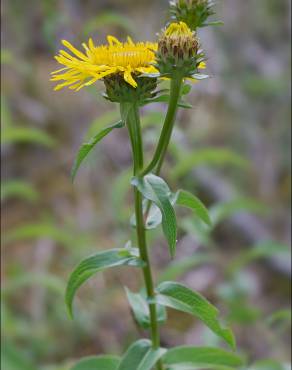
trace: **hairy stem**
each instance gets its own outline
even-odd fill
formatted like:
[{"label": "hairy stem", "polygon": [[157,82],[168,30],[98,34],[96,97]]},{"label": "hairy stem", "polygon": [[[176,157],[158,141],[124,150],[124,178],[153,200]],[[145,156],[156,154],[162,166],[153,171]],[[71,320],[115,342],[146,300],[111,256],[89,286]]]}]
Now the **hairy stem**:
[{"label": "hairy stem", "polygon": [[[160,346],[160,337],[157,319],[157,313],[156,304],[154,302],[155,297],[154,286],[149,256],[148,254],[145,230],[143,214],[143,200],[141,194],[136,187],[134,191],[137,240],[141,258],[144,262],[143,273],[148,301],[150,317],[150,327],[151,331],[152,347],[157,350]],[[137,103],[131,103],[131,106],[121,105],[121,112],[122,116],[126,121],[130,137],[133,155],[134,167],[134,176],[137,176],[143,167],[143,145],[142,141],[140,121]],[[157,370],[163,370],[163,366],[160,360],[157,364]]]}]

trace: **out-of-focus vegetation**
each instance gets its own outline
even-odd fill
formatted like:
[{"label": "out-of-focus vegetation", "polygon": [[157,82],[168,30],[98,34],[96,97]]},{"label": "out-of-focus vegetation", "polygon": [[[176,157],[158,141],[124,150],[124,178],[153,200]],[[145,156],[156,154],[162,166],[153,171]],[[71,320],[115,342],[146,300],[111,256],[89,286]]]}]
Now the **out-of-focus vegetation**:
[{"label": "out-of-focus vegetation", "polygon": [[[68,91],[54,92],[48,74],[57,67],[52,57],[59,48],[59,40],[65,38],[77,44],[91,36],[102,42],[107,32],[122,38],[129,34],[137,40],[154,39],[166,16],[167,1],[102,1],[2,0],[2,94],[1,98],[2,182],[1,191],[2,213],[2,365],[4,370],[67,370],[80,356],[101,353],[121,353],[137,335],[121,285],[137,288],[140,274],[129,276],[125,270],[107,272],[82,288],[77,306],[78,314],[73,322],[67,317],[64,301],[65,282],[72,268],[82,257],[126,240],[130,227],[126,221],[132,213],[129,190],[131,155],[127,135],[119,130],[112,133],[91,154],[86,167],[81,169],[73,186],[70,180],[70,171],[76,150],[83,140],[118,119],[118,112],[101,97],[102,83],[76,93]],[[247,358],[250,370],[289,369],[291,313],[289,309],[291,268],[289,255],[290,235],[290,76],[290,0],[235,1],[223,0],[217,3],[218,18],[224,21],[224,26],[209,28],[201,34],[208,58],[207,65],[211,78],[196,84],[189,99],[195,108],[182,110],[177,123],[167,165],[163,169],[175,189],[182,185],[199,195],[209,207],[213,225],[210,230],[189,212],[182,212],[177,250],[178,260],[169,264],[167,249],[160,232],[149,233],[157,279],[179,279],[202,293],[222,308],[236,333],[239,349]],[[162,345],[189,344],[216,344],[217,339],[187,315],[180,320],[175,312],[170,312],[168,328],[162,328]],[[143,129],[149,153],[157,139],[165,107],[162,103],[159,108],[150,105],[143,109]]]}]

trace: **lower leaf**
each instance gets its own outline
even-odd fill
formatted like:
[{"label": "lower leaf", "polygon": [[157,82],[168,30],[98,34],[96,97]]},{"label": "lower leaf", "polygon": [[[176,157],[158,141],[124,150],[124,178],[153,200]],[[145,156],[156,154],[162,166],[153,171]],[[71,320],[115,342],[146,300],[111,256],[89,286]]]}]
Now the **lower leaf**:
[{"label": "lower leaf", "polygon": [[164,355],[162,359],[164,364],[169,368],[174,369],[194,369],[194,365],[199,368],[219,370],[224,369],[233,369],[243,365],[242,359],[237,355],[233,353],[228,352],[222,349],[213,347],[198,347],[182,346],[180,347],[172,348]]},{"label": "lower leaf", "polygon": [[85,259],[80,263],[70,275],[66,290],[66,295],[65,300],[71,317],[73,316],[72,307],[73,299],[78,288],[87,280],[93,275],[97,272],[106,269],[106,268],[124,265],[140,267],[143,266],[143,261],[137,257],[138,253],[137,249],[131,248],[133,249],[114,249],[106,251],[100,252]]},{"label": "lower leaf", "polygon": [[151,347],[151,341],[147,339],[141,339],[132,344],[123,356],[121,361],[117,370],[151,370],[158,360],[166,353],[166,349],[159,348],[155,350]]},{"label": "lower leaf", "polygon": [[120,358],[116,356],[106,355],[103,355],[99,356],[89,356],[82,359],[77,362],[70,370],[117,370],[120,360]]},{"label": "lower leaf", "polygon": [[233,348],[235,348],[235,340],[231,330],[222,326],[218,318],[219,310],[200,294],[188,288],[181,284],[173,282],[163,282],[158,286],[157,291],[159,293],[157,296],[157,302],[161,304],[193,315],[197,317],[217,335],[220,337]]}]

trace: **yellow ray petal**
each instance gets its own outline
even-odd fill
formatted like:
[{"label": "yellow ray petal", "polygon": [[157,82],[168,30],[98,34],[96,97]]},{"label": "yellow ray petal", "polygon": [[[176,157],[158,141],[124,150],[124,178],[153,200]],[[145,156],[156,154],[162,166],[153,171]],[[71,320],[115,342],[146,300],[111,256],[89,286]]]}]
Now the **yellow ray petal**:
[{"label": "yellow ray petal", "polygon": [[131,46],[135,45],[131,37],[129,35],[127,38],[128,45],[129,43]]},{"label": "yellow ray petal", "polygon": [[72,44],[65,40],[62,40],[63,45],[65,46],[73,53],[81,59],[85,61],[88,61],[88,57],[87,57],[73,46]]},{"label": "yellow ray petal", "polygon": [[137,87],[137,83],[133,78],[131,72],[132,72],[131,68],[129,68],[125,70],[124,75],[124,80],[128,83],[135,88]]},{"label": "yellow ray petal", "polygon": [[110,46],[114,46],[115,44],[118,45],[122,45],[122,43],[116,38],[114,36],[108,35],[107,38],[107,40]]}]

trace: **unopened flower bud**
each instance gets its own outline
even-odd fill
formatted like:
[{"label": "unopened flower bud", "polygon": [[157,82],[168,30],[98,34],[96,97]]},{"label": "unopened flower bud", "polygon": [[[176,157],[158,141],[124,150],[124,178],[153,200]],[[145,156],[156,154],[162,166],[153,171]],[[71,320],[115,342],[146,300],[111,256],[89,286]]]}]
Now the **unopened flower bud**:
[{"label": "unopened flower bud", "polygon": [[191,75],[196,72],[199,59],[202,61],[202,54],[198,54],[199,44],[198,38],[197,38],[195,33],[191,31],[187,25],[183,22],[176,22],[171,24],[160,34],[158,42],[157,63],[157,67],[162,75],[172,75],[174,71],[179,71],[184,77]]},{"label": "unopened flower bud", "polygon": [[170,2],[170,11],[172,18],[177,21],[182,21],[186,23],[190,29],[195,30],[199,27],[205,26],[207,18],[215,13],[213,10],[213,0],[174,0]]}]

